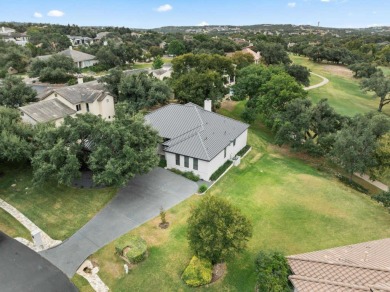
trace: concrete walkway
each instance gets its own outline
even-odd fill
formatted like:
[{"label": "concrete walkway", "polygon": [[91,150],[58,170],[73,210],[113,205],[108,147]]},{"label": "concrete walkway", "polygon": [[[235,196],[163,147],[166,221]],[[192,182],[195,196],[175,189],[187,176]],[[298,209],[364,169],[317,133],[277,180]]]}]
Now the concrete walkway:
[{"label": "concrete walkway", "polygon": [[186,179],[167,170],[160,168],[156,168],[146,175],[138,176],[131,180],[127,186],[121,189],[111,202],[84,226],[71,237],[62,244],[54,248],[39,253],[59,268],[70,277],[74,275],[79,267],[87,257],[115,239],[128,232],[158,215],[161,207],[166,210],[179,203],[197,192],[198,187],[196,183]]},{"label": "concrete walkway", "polygon": [[0,198],[0,207],[11,215],[22,224],[25,228],[29,230],[30,233],[35,233],[39,232],[41,235],[42,245],[35,245],[26,239],[22,238],[15,238],[20,242],[26,245],[37,252],[59,245],[62,242],[59,240],[54,240],[42,230],[23,214],[14,207],[6,202]]},{"label": "concrete walkway", "polygon": [[310,74],[314,75],[321,78],[323,81],[317,84],[307,87],[304,88],[304,90],[310,90],[321,87],[327,84],[328,82],[329,84],[329,80],[326,78],[316,73],[310,72]]},{"label": "concrete walkway", "polygon": [[374,186],[386,192],[389,191],[389,187],[381,182],[377,181],[372,181],[368,175],[362,174],[354,173],[354,175],[364,180]]}]

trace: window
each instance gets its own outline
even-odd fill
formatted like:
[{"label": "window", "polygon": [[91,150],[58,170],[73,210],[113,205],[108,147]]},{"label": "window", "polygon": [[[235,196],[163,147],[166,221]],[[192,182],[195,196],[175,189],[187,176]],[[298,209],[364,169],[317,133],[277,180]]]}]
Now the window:
[{"label": "window", "polygon": [[180,155],[178,154],[176,154],[176,165],[180,165]]},{"label": "window", "polygon": [[76,105],[76,110],[79,111],[81,110],[81,104],[77,104],[79,105]]},{"label": "window", "polygon": [[198,159],[197,158],[193,158],[193,168],[194,170],[198,170]]},{"label": "window", "polygon": [[86,102],[86,109],[88,113],[90,111],[89,106],[88,102],[87,104]]},{"label": "window", "polygon": [[233,146],[237,145],[236,144],[236,139],[234,139],[233,142]]},{"label": "window", "polygon": [[184,156],[184,166],[187,168],[189,168],[189,157],[188,156]]},{"label": "window", "polygon": [[227,150],[225,147],[224,152],[224,158],[226,158]]}]

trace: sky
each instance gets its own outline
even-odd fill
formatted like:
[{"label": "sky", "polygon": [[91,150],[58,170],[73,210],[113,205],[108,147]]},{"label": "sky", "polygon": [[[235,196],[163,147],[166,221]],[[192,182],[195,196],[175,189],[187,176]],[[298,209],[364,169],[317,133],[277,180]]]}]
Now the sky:
[{"label": "sky", "polygon": [[100,26],[123,26],[133,28],[155,28],[165,26],[228,25],[275,24],[304,24],[315,25],[319,22],[322,27],[348,27],[352,28],[390,25],[390,0],[260,0],[164,0],[160,1],[156,0],[65,0],[0,0],[0,21],[32,22]]}]

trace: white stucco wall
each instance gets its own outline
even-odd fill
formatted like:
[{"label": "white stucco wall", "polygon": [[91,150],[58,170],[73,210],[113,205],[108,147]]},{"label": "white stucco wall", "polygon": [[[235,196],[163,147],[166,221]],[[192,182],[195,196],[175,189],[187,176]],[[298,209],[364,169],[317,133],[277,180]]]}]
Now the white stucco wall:
[{"label": "white stucco wall", "polygon": [[85,60],[87,61],[77,62],[75,63],[77,67],[82,68],[84,68],[92,66],[98,63],[98,60]]},{"label": "white stucco wall", "polygon": [[176,156],[174,153],[170,153],[166,152],[165,155],[167,162],[167,168],[175,168],[181,171],[191,171],[200,176],[201,179],[208,181],[211,175],[228,160],[233,158],[242,148],[246,146],[247,142],[247,130],[237,137],[235,147],[231,142],[226,148],[226,157],[224,157],[224,150],[221,151],[216,157],[209,161],[198,160],[198,170],[193,170],[193,159],[191,156],[189,159],[189,168],[184,167],[184,156],[180,155],[180,166],[176,166]]},{"label": "white stucco wall", "polygon": [[[115,115],[114,98],[111,96],[107,96],[101,101],[100,102],[96,100],[92,103],[89,103],[89,112],[92,114],[97,115],[101,115],[102,118],[107,120],[111,120],[113,119]],[[52,94],[45,98],[44,100],[48,100],[56,98],[72,109],[77,110],[76,105],[69,102],[64,98],[58,94],[52,93]],[[76,113],[78,114],[82,114],[87,112],[87,108],[86,103],[80,103],[81,107],[81,110]]]}]

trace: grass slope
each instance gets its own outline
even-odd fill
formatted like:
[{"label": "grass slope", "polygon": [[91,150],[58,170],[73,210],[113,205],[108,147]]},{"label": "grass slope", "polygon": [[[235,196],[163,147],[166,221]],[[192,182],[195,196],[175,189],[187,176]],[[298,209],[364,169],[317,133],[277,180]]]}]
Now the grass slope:
[{"label": "grass slope", "polygon": [[14,238],[15,237],[22,237],[31,241],[31,236],[28,230],[21,224],[12,216],[7,212],[0,208],[0,230],[9,236]]},{"label": "grass slope", "polygon": [[[323,173],[308,165],[303,161],[285,155],[269,143],[270,135],[258,126],[252,126],[249,135],[249,142],[254,149],[243,160],[239,167],[235,167],[207,193],[225,197],[250,218],[254,226],[254,237],[249,241],[248,249],[227,263],[228,271],[224,278],[211,286],[198,289],[213,291],[253,291],[255,284],[254,260],[260,249],[277,249],[289,254],[299,253],[382,238],[390,236],[390,214],[382,207],[366,196],[348,188],[331,176]],[[186,222],[192,205],[197,203],[199,196],[193,196],[167,212],[167,219],[171,224],[167,230],[158,229],[159,218],[154,219],[101,249],[90,258],[101,266],[99,274],[112,291],[140,291],[144,290],[173,291],[193,291],[184,285],[180,278],[192,255],[186,239]],[[149,244],[149,258],[125,275],[123,269],[123,263],[114,253],[117,242],[126,242],[126,238],[134,234],[142,236]],[[237,118],[243,107],[243,103],[239,103],[237,107],[220,112]]]},{"label": "grass slope", "polygon": [[[354,116],[355,114],[378,110],[379,101],[377,98],[373,98],[373,94],[362,92],[359,86],[359,80],[354,78],[349,74],[345,67],[311,62],[308,58],[292,55],[290,57],[294,63],[308,67],[311,71],[321,75],[329,79],[330,81],[327,85],[309,91],[309,96],[315,103],[324,98],[327,98],[330,104],[341,114],[349,116]],[[390,107],[385,107],[384,112],[390,115]]]},{"label": "grass slope", "polygon": [[[25,165],[14,166],[12,165],[0,165],[0,172],[4,172],[4,176],[0,177],[0,198],[12,205],[25,215],[39,227],[55,239],[64,240],[69,237],[86,223],[116,194],[116,188],[92,189],[82,189],[60,186],[54,183],[48,183],[41,187],[34,187],[31,181],[32,177],[31,169]],[[12,187],[13,183],[17,186]]]}]

